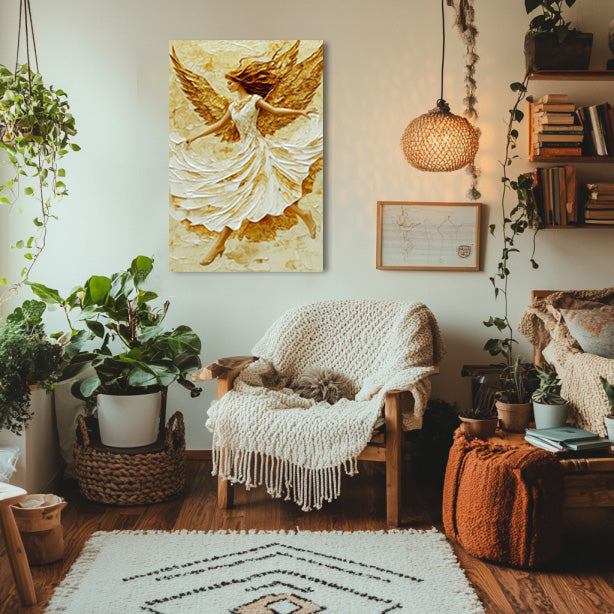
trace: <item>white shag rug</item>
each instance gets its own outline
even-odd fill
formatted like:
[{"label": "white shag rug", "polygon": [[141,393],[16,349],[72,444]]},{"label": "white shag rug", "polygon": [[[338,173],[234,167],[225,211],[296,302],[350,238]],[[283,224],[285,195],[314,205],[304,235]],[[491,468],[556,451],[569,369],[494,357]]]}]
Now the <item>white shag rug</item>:
[{"label": "white shag rug", "polygon": [[433,529],[428,531],[406,530],[382,532],[146,532],[120,531],[95,533],[87,542],[80,556],[54,594],[45,614],[113,614],[150,613],[155,614],[188,613],[211,614],[370,614],[399,613],[432,614],[475,614],[485,612],[444,536]]}]

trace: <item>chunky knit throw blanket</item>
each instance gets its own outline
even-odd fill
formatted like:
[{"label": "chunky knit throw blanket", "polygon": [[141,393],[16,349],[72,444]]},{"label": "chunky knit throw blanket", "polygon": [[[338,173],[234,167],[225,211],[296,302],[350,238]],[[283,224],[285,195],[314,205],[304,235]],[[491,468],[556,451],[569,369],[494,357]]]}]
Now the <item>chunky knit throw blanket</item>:
[{"label": "chunky knit throw blanket", "polygon": [[[213,431],[213,473],[249,488],[264,483],[270,495],[293,500],[305,511],[321,507],[323,502],[339,497],[342,471],[350,475],[357,471],[357,458],[371,438],[373,428],[381,413],[386,392],[392,390],[412,391],[415,401],[413,413],[404,416],[404,428],[419,428],[430,390],[429,375],[437,372],[444,349],[437,322],[428,308],[420,303],[349,300],[316,303],[291,310],[274,323],[252,350],[259,360],[246,367],[235,381],[233,389],[210,407],[207,427]],[[300,397],[291,387],[307,367],[328,367],[348,377],[354,385],[354,400],[342,399],[333,405]],[[263,386],[259,377],[264,364],[272,365],[289,386],[274,390]]]},{"label": "chunky knit throw blanket", "polygon": [[569,402],[570,416],[578,427],[589,430],[603,436],[607,435],[604,418],[610,411],[609,403],[601,385],[599,377],[603,376],[610,381],[614,381],[614,360],[583,352],[578,343],[570,333],[560,310],[566,308],[569,300],[576,299],[595,301],[610,305],[614,304],[614,287],[601,290],[571,291],[556,292],[542,299],[537,299],[523,313],[518,329],[533,345],[541,350],[547,361],[554,365],[561,380],[561,395]]}]

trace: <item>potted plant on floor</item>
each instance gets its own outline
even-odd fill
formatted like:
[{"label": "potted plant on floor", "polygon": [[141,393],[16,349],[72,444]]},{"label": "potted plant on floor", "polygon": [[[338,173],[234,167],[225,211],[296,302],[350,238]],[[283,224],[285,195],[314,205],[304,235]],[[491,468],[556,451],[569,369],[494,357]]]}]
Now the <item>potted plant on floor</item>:
[{"label": "potted plant on floor", "polygon": [[536,367],[536,375],[539,381],[538,388],[532,393],[533,408],[536,426],[536,429],[561,427],[565,425],[568,413],[568,405],[566,400],[560,396],[560,381],[554,368],[549,363],[545,363],[540,367]]},{"label": "potted plant on floor", "polygon": [[593,34],[581,32],[570,27],[571,23],[564,20],[562,15],[563,5],[570,7],[574,5],[577,0],[525,0],[525,8],[528,15],[540,8],[540,13],[531,20],[528,33],[525,37],[524,46],[527,72],[534,72],[542,70],[557,70],[561,69],[584,70],[589,67],[593,38]]},{"label": "potted plant on floor", "polygon": [[496,405],[498,415],[502,429],[513,432],[523,432],[530,422],[531,410],[531,395],[534,388],[532,380],[534,379],[534,366],[530,363],[522,363],[519,356],[513,365],[506,367],[501,375],[500,388],[496,393]]},{"label": "potted plant on floor", "polygon": [[606,378],[600,376],[600,380],[603,388],[606,394],[608,401],[610,405],[610,412],[605,417],[605,424],[608,434],[608,439],[614,443],[614,386],[610,384]]},{"label": "potted plant on floor", "polygon": [[59,377],[63,362],[61,345],[46,335],[42,321],[45,305],[42,301],[26,300],[21,307],[17,307],[6,319],[5,323],[0,323],[0,430],[7,430],[20,435],[33,417],[30,407],[31,391],[38,386],[48,390]]},{"label": "potted plant on floor", "polygon": [[495,391],[484,374],[472,378],[472,405],[471,409],[462,411],[459,415],[462,425],[462,430],[470,437],[475,437],[486,440],[494,435],[498,422],[495,406]]},{"label": "potted plant on floor", "polygon": [[188,373],[201,367],[200,359],[201,341],[189,326],[179,326],[167,331],[161,325],[169,306],[167,300],[160,309],[152,307],[151,302],[157,298],[157,294],[142,287],[153,267],[153,260],[144,256],[137,256],[126,271],[118,272],[109,277],[96,275],[89,278],[83,286],[77,288],[64,300],[58,292],[40,284],[29,283],[36,295],[48,302],[62,307],[70,323],[70,313],[76,309],[86,328],[78,332],[73,328],[65,351],[69,362],[63,373],[64,378],[73,377],[89,368],[93,370],[93,375],[74,382],[72,389],[74,395],[87,401],[97,400],[97,410],[102,444],[115,447],[138,447],[152,444],[157,440],[161,402],[161,391],[176,381],[189,390],[194,397],[202,391],[187,379]]}]

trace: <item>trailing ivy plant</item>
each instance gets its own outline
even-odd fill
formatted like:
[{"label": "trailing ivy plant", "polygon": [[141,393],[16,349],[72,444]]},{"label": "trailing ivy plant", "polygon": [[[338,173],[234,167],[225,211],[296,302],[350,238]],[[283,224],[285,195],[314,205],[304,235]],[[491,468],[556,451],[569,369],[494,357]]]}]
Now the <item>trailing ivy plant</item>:
[{"label": "trailing ivy plant", "polygon": [[[504,160],[499,162],[503,167],[501,199],[500,203],[502,219],[501,229],[502,247],[501,254],[495,274],[489,278],[494,290],[495,300],[502,296],[503,302],[503,315],[490,317],[483,325],[496,328],[500,335],[487,340],[484,347],[492,356],[502,356],[509,367],[513,362],[513,345],[518,342],[514,339],[512,326],[509,317],[509,291],[510,261],[512,254],[520,252],[515,241],[529,229],[533,229],[533,242],[530,263],[534,269],[539,268],[535,258],[536,236],[541,224],[533,193],[534,182],[532,173],[523,173],[513,180],[509,175],[509,170],[515,159],[519,157],[515,152],[519,135],[518,126],[525,116],[519,107],[524,100],[531,101],[527,94],[527,86],[529,78],[528,73],[522,82],[515,82],[510,85],[511,90],[516,93],[516,100],[509,112]],[[489,224],[490,235],[495,236],[496,224]],[[507,198],[512,196],[515,201],[510,207]]]},{"label": "trailing ivy plant", "polygon": [[[21,194],[33,197],[37,205],[37,211],[33,219],[34,230],[30,236],[19,240],[12,246],[22,251],[27,264],[20,271],[20,280],[14,287],[21,285],[29,276],[31,270],[45,248],[49,220],[56,218],[53,208],[55,202],[68,193],[64,179],[66,170],[59,164],[70,149],[76,151],[81,148],[70,140],[76,134],[75,121],[69,110],[66,93],[60,89],[45,85],[40,74],[32,72],[27,64],[22,64],[13,72],[0,64],[0,149],[5,151],[13,171],[6,183],[0,183],[0,204],[14,206]],[[7,285],[7,277],[0,277],[0,284]],[[26,185],[21,190],[21,182],[25,177]]]},{"label": "trailing ivy plant", "polygon": [[21,307],[16,308],[6,319],[6,323],[0,323],[0,430],[7,429],[17,434],[21,433],[32,417],[29,407],[31,394],[30,386],[36,384],[48,389],[58,380],[63,362],[61,345],[46,336],[41,318],[45,310],[45,303],[37,300],[26,300]]},{"label": "trailing ivy plant", "polygon": [[571,31],[570,22],[565,21],[562,15],[563,5],[570,7],[574,5],[577,0],[525,0],[525,5],[526,13],[529,14],[541,7],[541,13],[533,18],[529,25],[530,32],[542,33],[553,32],[556,36],[559,43],[564,41],[569,35]]}]

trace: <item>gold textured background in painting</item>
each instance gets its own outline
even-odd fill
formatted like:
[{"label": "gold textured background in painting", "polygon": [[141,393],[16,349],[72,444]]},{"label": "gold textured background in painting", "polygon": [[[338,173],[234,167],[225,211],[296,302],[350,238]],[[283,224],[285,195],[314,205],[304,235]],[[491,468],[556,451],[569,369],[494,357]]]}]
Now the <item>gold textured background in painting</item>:
[{"label": "gold textured background in painting", "polygon": [[[312,239],[304,224],[291,215],[269,216],[260,224],[246,223],[228,239],[223,257],[218,257],[210,264],[204,267],[199,263],[217,235],[202,226],[187,228],[188,224],[169,217],[170,270],[199,272],[220,271],[323,271],[323,166],[320,160],[303,183],[303,196],[299,202],[301,209],[311,212],[316,225],[316,236]],[[207,79],[217,93],[231,100],[236,100],[236,95],[229,92],[224,74],[238,66],[242,58],[267,60],[280,49],[286,50],[294,44],[294,40],[218,41],[176,40],[169,43],[169,55],[174,48],[183,66]],[[169,131],[178,131],[185,137],[201,133],[206,127],[205,121],[198,115],[180,87],[175,70],[169,60]],[[232,140],[223,140],[214,135],[208,135],[192,143],[191,149],[214,161],[229,159],[236,152],[236,143]],[[297,63],[301,62],[318,49],[323,41],[300,41]],[[301,117],[276,131],[274,139],[289,140],[300,127]],[[315,109],[319,117],[323,118],[323,88],[321,84],[308,106]],[[169,195],[171,208],[175,198]],[[284,106],[282,100],[277,102],[277,106]]]}]

